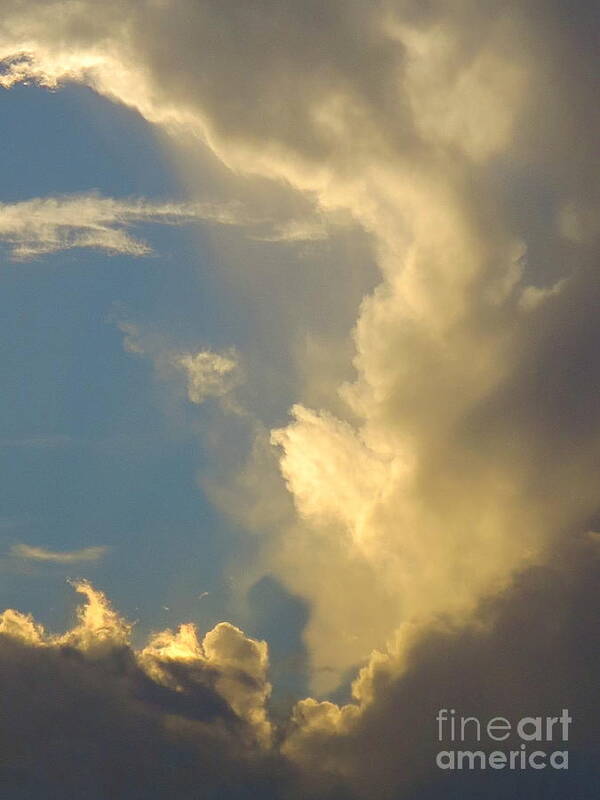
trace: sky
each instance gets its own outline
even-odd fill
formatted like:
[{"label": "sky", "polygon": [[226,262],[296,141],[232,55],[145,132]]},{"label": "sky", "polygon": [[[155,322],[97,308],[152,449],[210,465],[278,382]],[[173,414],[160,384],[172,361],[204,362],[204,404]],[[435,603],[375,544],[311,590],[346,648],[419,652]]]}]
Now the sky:
[{"label": "sky", "polygon": [[[600,408],[597,134],[597,5],[587,2],[500,0],[338,0],[325,4],[304,0],[106,0],[13,0],[0,5],[0,112],[2,119],[0,214],[1,513],[0,517],[0,664],[3,798],[128,799],[400,800],[449,798],[596,798],[598,789],[598,624]],[[459,769],[439,766],[440,750],[522,751],[539,747],[545,767]],[[447,740],[453,716],[509,720],[512,734],[505,739]],[[560,718],[570,719],[555,737],[526,738],[517,721]],[[569,754],[561,769],[549,761],[553,750]]]}]

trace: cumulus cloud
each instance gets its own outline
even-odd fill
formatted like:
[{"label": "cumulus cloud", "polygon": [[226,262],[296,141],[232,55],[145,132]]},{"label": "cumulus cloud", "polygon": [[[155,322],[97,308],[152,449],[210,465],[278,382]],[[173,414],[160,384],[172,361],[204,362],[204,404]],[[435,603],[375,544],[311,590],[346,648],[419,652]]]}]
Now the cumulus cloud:
[{"label": "cumulus cloud", "polygon": [[4,787],[13,792],[23,791],[29,797],[47,796],[130,797],[189,797],[201,787],[204,796],[242,798],[254,796],[277,797],[285,776],[282,767],[270,771],[270,730],[264,708],[270,689],[266,676],[268,657],[265,643],[250,639],[230,623],[221,623],[199,641],[193,624],[156,634],[144,649],[137,651],[130,646],[131,626],[114,611],[103,594],[84,581],[73,585],[86,598],[73,628],[63,634],[50,635],[31,617],[9,609],[0,616],[0,669],[3,685],[11,685],[10,695],[3,698],[2,732],[12,744],[4,753],[0,770]]},{"label": "cumulus cloud", "polygon": [[[598,623],[597,588],[599,556],[583,536],[554,552],[554,564],[529,568],[518,574],[507,591],[488,597],[471,622],[457,625],[440,619],[435,627],[406,634],[413,640],[410,655],[399,673],[397,662],[381,655],[360,673],[353,687],[356,704],[340,706],[310,699],[298,703],[283,750],[310,773],[329,770],[346,777],[349,786],[362,799],[407,797],[442,798],[458,790],[461,797],[474,798],[496,787],[519,799],[555,791],[561,796],[591,797],[598,777],[596,710],[600,701],[596,676],[600,654],[597,637],[590,633]],[[434,766],[437,752],[445,748],[497,750],[498,742],[477,740],[471,727],[463,744],[440,743],[435,714],[441,708],[454,709],[459,716],[473,714],[484,723],[500,714],[513,722],[527,716],[554,716],[567,707],[573,719],[571,734],[563,746],[569,750],[569,773],[557,774],[554,770],[488,777],[475,773],[445,775]],[[502,745],[509,749],[521,746],[518,737],[512,736]]]},{"label": "cumulus cloud", "polygon": [[214,675],[213,685],[218,694],[227,702],[234,713],[249,724],[254,734],[266,747],[271,740],[271,726],[266,713],[266,704],[271,688],[266,678],[268,666],[267,644],[247,638],[240,629],[223,621],[199,641],[195,627],[191,624],[183,624],[177,632],[165,631],[155,635],[140,654],[140,661],[156,679],[180,692],[186,687],[179,677],[179,665],[183,662],[195,668],[209,671]]},{"label": "cumulus cloud", "polygon": [[32,546],[22,543],[17,543],[12,546],[10,550],[10,555],[17,558],[65,564],[71,563],[95,561],[100,560],[106,553],[108,548],[104,546],[95,546],[69,551],[55,551],[40,547]]},{"label": "cumulus cloud", "polygon": [[[257,796],[279,800],[384,800],[417,796],[439,800],[458,788],[462,797],[475,798],[492,785],[476,773],[444,776],[434,764],[440,747],[435,716],[441,707],[476,716],[485,722],[498,714],[515,721],[525,716],[556,715],[567,707],[574,722],[568,743],[570,770],[560,775],[552,771],[493,774],[499,787],[509,778],[511,797],[525,798],[560,788],[565,796],[592,797],[598,774],[597,722],[599,650],[597,641],[598,609],[595,600],[600,562],[596,543],[583,536],[555,552],[555,563],[519,572],[505,592],[489,595],[475,617],[465,624],[439,619],[436,625],[404,631],[412,646],[399,671],[398,662],[381,653],[360,673],[353,686],[354,702],[341,706],[308,698],[297,703],[290,719],[278,727],[270,718],[267,643],[254,640],[230,623],[221,622],[201,638],[191,622],[157,633],[138,651],[130,643],[132,626],[113,609],[103,594],[84,581],[73,586],[85,599],[73,628],[63,634],[49,634],[32,617],[10,609],[0,614],[0,673],[5,693],[0,727],[7,743],[0,770],[5,788],[31,798],[83,795],[93,797],[187,798],[201,786],[204,796],[237,799]],[[482,743],[467,737],[464,747],[498,749],[498,742]],[[503,747],[520,747],[511,739]]]},{"label": "cumulus cloud", "polygon": [[[595,412],[579,386],[561,390],[567,364],[586,357],[577,334],[567,332],[569,308],[578,307],[578,328],[593,336],[590,299],[596,290],[589,247],[595,231],[582,210],[597,207],[587,175],[598,111],[590,95],[591,49],[585,22],[590,10],[583,2],[573,28],[562,29],[557,7],[465,3],[418,8],[410,3],[331,5],[308,12],[299,4],[275,5],[267,0],[250,8],[233,4],[226,16],[218,4],[104,4],[101,15],[85,16],[86,3],[61,6],[61,14],[52,14],[53,4],[19,6],[2,21],[1,50],[6,59],[5,86],[30,78],[50,87],[74,79],[137,109],[151,121],[197,135],[234,171],[274,178],[315,199],[322,216],[343,208],[374,238],[382,284],[362,302],[354,333],[356,381],[339,388],[347,407],[337,415],[298,404],[294,422],[276,434],[284,477],[300,517],[276,531],[269,564],[291,588],[311,600],[313,612],[306,634],[317,672],[335,681],[408,619],[434,619],[437,614],[469,615],[488,587],[505,585],[516,567],[539,560],[555,537],[596,507],[591,470],[597,437],[568,448],[556,426],[558,408],[550,400],[562,396],[564,415],[585,405],[587,427],[595,429]],[[370,614],[355,613],[355,597],[370,596]],[[549,196],[546,214],[535,208],[540,194]],[[565,334],[565,348],[558,352],[552,343]],[[338,600],[332,604],[330,586],[338,585]],[[165,60],[164,52],[178,52],[176,62]],[[321,541],[329,558],[316,554]],[[562,456],[548,460],[548,447]],[[569,146],[576,132],[580,147]]]}]

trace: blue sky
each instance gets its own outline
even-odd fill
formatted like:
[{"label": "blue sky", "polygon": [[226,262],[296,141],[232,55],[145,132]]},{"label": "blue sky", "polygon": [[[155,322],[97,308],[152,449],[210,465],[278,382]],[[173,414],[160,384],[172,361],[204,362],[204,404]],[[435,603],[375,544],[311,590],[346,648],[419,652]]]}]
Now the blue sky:
[{"label": "blue sky", "polygon": [[[198,472],[211,470],[196,427],[203,410],[188,409],[181,395],[171,400],[149,362],[125,351],[119,321],[132,319],[169,332],[171,340],[192,346],[228,346],[240,338],[240,316],[226,307],[214,278],[215,264],[209,241],[202,245],[202,229],[146,227],[141,233],[151,241],[155,254],[143,260],[91,250],[59,252],[34,261],[14,264],[4,251],[0,286],[3,393],[1,444],[4,477],[0,534],[4,553],[0,603],[29,612],[51,629],[61,630],[72,620],[73,598],[65,588],[65,577],[87,577],[108,593],[126,616],[135,621],[140,642],[149,631],[190,619],[206,630],[225,617],[244,622],[256,635],[292,602],[282,588],[275,592],[280,611],[261,611],[232,601],[228,561],[243,554],[248,540],[206,500],[197,480]],[[182,193],[156,133],[137,113],[103,99],[85,88],[70,86],[56,92],[21,86],[3,95],[4,143],[0,156],[4,178],[1,202],[16,202],[34,197],[97,190],[107,196],[177,199]],[[16,541],[58,552],[103,545],[110,549],[98,563],[24,565],[6,556]],[[289,637],[285,657],[302,648],[298,639],[302,626],[299,622]]]}]

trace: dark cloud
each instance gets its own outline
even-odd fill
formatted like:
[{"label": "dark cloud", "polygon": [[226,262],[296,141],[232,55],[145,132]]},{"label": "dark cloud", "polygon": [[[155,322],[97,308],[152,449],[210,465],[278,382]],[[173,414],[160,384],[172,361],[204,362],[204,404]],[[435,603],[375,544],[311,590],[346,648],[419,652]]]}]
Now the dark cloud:
[{"label": "dark cloud", "polygon": [[[319,763],[333,763],[361,798],[422,798],[434,800],[450,797],[509,797],[521,800],[540,797],[590,799],[596,796],[600,778],[600,685],[598,681],[600,666],[600,610],[598,590],[600,583],[600,550],[594,537],[583,537],[555,552],[553,565],[530,569],[518,575],[509,590],[483,602],[474,623],[462,628],[442,623],[426,632],[413,648],[406,668],[399,677],[393,664],[384,661],[373,673],[374,699],[363,711],[356,727],[347,735],[316,734],[304,744],[309,769],[318,770]],[[526,716],[558,716],[565,707],[573,718],[568,745],[570,756],[568,773],[552,770],[516,772],[500,771],[444,774],[435,767],[435,753],[452,745],[439,745],[436,715],[440,708],[455,709],[459,716],[475,716],[484,722],[499,715],[515,722]],[[467,738],[463,749],[481,749],[473,737]],[[487,751],[499,749],[492,742]]]},{"label": "dark cloud", "polygon": [[248,745],[245,725],[215,691],[186,674],[183,666],[173,665],[173,670],[184,683],[185,691],[175,691],[156,683],[139,669],[129,648],[114,649],[97,661],[69,647],[35,647],[3,635],[0,639],[0,673],[2,717],[2,797],[108,800],[112,798],[222,798],[279,797],[286,780],[285,771],[276,758],[260,753]]},{"label": "dark cloud", "polygon": [[[522,800],[539,797],[593,800],[600,777],[599,673],[600,659],[598,586],[600,575],[600,550],[596,535],[582,536],[556,551],[551,565],[529,569],[518,575],[508,590],[485,600],[472,623],[461,627],[444,620],[420,634],[402,671],[391,659],[372,667],[373,700],[363,707],[355,725],[346,734],[313,731],[298,741],[291,762],[278,751],[299,735],[293,723],[283,724],[274,750],[253,744],[248,728],[212,686],[219,671],[174,660],[168,667],[182,690],[175,691],[151,678],[139,665],[134,652],[125,646],[104,647],[99,655],[71,647],[28,644],[6,634],[0,636],[0,665],[3,798],[88,798],[92,799],[235,798],[341,800],[391,798],[437,800],[448,797],[507,797]],[[555,716],[567,707],[573,719],[569,741],[569,771],[443,773],[435,767],[435,754],[444,747],[438,743],[436,715],[440,708],[455,709],[460,716],[475,716],[484,722],[498,715],[514,721],[526,716]],[[467,737],[464,749],[480,749],[474,740]]]}]

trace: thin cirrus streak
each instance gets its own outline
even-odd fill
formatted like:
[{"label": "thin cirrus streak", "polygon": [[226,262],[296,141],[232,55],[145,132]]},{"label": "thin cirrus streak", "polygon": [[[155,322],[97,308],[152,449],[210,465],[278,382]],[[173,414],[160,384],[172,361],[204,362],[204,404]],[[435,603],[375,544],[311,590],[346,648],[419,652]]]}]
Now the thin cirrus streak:
[{"label": "thin cirrus streak", "polygon": [[32,260],[48,254],[79,248],[89,248],[141,258],[153,253],[150,244],[132,233],[131,229],[142,224],[174,226],[201,222],[222,225],[231,225],[253,229],[262,228],[273,232],[263,234],[276,241],[305,240],[322,237],[321,230],[308,222],[292,221],[280,228],[266,220],[255,220],[236,204],[226,204],[169,202],[154,202],[144,199],[130,198],[118,199],[102,196],[94,192],[54,197],[36,198],[12,204],[0,204],[0,239],[8,248],[11,258],[16,261]]},{"label": "thin cirrus streak", "polygon": [[17,543],[12,546],[10,550],[10,556],[21,559],[62,564],[69,564],[83,562],[91,562],[98,561],[104,557],[108,551],[107,546],[93,546],[71,551],[55,551],[36,546],[32,546],[22,543]]}]

